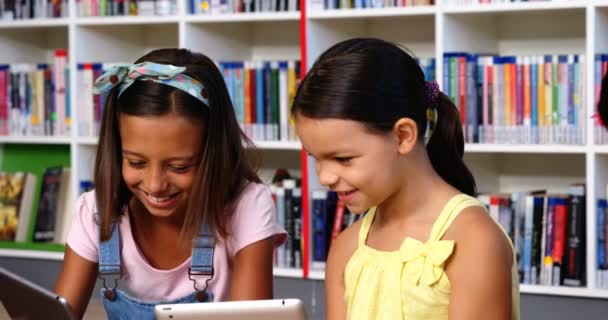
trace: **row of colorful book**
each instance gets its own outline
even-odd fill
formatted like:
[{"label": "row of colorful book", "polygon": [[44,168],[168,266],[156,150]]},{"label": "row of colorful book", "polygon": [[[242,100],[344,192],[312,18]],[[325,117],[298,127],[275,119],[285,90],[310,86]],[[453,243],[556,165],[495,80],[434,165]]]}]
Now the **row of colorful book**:
[{"label": "row of colorful book", "polygon": [[300,0],[188,0],[188,9],[190,14],[218,14],[241,13],[268,12],[292,12],[300,10]]},{"label": "row of colorful book", "polygon": [[608,202],[605,197],[597,200],[597,214],[596,218],[597,228],[597,265],[596,286],[597,288],[608,289]]},{"label": "row of colorful book", "polygon": [[[62,167],[49,167],[44,172],[39,185],[40,189],[36,190],[38,177],[32,174],[24,172],[0,172],[0,241],[31,242],[42,242],[65,243],[66,241],[72,219],[73,194],[71,180],[71,169]],[[36,195],[39,195],[37,211],[33,211],[33,203]],[[34,229],[29,239],[30,232],[29,228],[33,220]]]},{"label": "row of colorful book", "polygon": [[80,107],[79,111],[78,134],[84,137],[94,137],[98,136],[107,93],[96,95],[93,94],[93,85],[96,78],[100,76],[103,72],[116,64],[114,63],[77,63],[76,86],[78,93],[76,98],[77,103]]},{"label": "row of colorful book", "polygon": [[[294,125],[291,117],[290,110],[300,77],[300,61],[280,61],[270,62],[248,61],[246,62],[220,62],[220,68],[222,72],[236,112],[237,118],[250,138],[257,141],[297,141]],[[435,80],[435,58],[421,58],[417,60],[424,72],[427,80]]]},{"label": "row of colorful book", "polygon": [[[571,185],[568,194],[552,194],[543,190],[532,192],[518,192],[510,194],[480,194],[479,199],[487,205],[489,215],[500,224],[513,242],[516,252],[521,283],[554,286],[569,286],[584,287],[586,283],[586,236],[585,185]],[[331,244],[340,232],[364,215],[350,213],[334,192],[323,190],[316,190],[312,192],[311,224],[311,268],[323,270]],[[600,273],[608,267],[605,263],[606,259],[598,258]],[[598,227],[607,225],[598,221]],[[598,234],[598,240],[605,238]]]},{"label": "row of colorful book", "polygon": [[468,5],[477,5],[498,4],[511,3],[515,2],[517,3],[540,2],[549,2],[553,0],[440,0],[443,5],[457,6]]},{"label": "row of colorful book", "polygon": [[[223,75],[235,112],[237,119],[248,136],[254,141],[295,141],[296,137],[293,123],[290,119],[289,108],[294,97],[297,83],[300,76],[300,61],[277,61],[269,62],[255,61],[249,62],[222,62],[218,64]],[[79,63],[77,67],[76,84],[79,92],[77,96],[78,105],[82,106],[78,126],[78,135],[83,136],[96,136],[98,133],[106,95],[92,95],[94,79],[116,63]]]},{"label": "row of colorful book", "polygon": [[235,109],[237,119],[248,136],[255,141],[296,141],[296,136],[294,126],[290,112],[290,107],[295,95],[296,89],[299,82],[301,69],[300,61],[292,60],[288,61],[252,61],[220,62],[219,65]]},{"label": "row of colorful book", "polygon": [[275,252],[275,266],[281,268],[302,268],[302,263],[303,259],[302,250],[303,241],[302,236],[302,191],[300,183],[300,179],[292,177],[286,170],[277,170],[278,174],[274,176],[273,183],[270,188],[277,210],[277,223],[286,230],[288,235],[285,244],[277,248]]},{"label": "row of colorful book", "polygon": [[517,192],[509,194],[480,194],[478,198],[487,205],[491,217],[496,220],[509,235],[516,250],[520,280],[524,284],[533,284],[551,286],[567,286],[584,287],[586,283],[586,194],[584,185],[575,184],[570,186],[567,194],[558,194],[548,193],[544,190],[528,192]]},{"label": "row of colorful book", "polygon": [[421,6],[429,6],[434,4],[436,0],[311,0],[311,10],[325,10],[346,9],[387,8],[395,8]]},{"label": "row of colorful book", "polygon": [[101,16],[99,17],[108,16],[165,16],[177,14],[177,0],[76,0],[76,8],[77,16],[84,17]]},{"label": "row of colorful book", "polygon": [[457,106],[461,115],[466,142],[471,143],[561,144],[584,144],[587,116],[585,100],[585,60],[584,55],[504,56],[482,55],[459,52],[445,53],[443,60],[444,71],[443,90]]},{"label": "row of colorful book", "polygon": [[66,17],[68,16],[68,0],[0,0],[0,21],[6,21],[28,19],[40,19]]},{"label": "row of colorful book", "polygon": [[67,65],[67,54],[65,50],[56,50],[53,64],[22,64],[0,65],[0,135],[53,136],[68,136],[70,131],[71,119],[69,92],[69,69]]},{"label": "row of colorful book", "polygon": [[350,212],[343,202],[338,199],[336,192],[324,190],[313,190],[311,198],[312,198],[311,221],[311,234],[309,238],[311,245],[311,269],[320,270],[325,270],[327,257],[331,246],[333,242],[341,232],[362,217],[363,215]]}]

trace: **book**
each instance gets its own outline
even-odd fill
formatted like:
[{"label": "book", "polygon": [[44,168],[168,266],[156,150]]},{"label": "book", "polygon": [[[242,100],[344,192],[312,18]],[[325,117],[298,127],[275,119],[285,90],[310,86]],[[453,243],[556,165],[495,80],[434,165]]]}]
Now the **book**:
[{"label": "book", "polygon": [[27,241],[28,230],[32,213],[32,204],[36,180],[36,176],[32,174],[23,172],[0,172],[0,240],[17,241],[22,242]]}]

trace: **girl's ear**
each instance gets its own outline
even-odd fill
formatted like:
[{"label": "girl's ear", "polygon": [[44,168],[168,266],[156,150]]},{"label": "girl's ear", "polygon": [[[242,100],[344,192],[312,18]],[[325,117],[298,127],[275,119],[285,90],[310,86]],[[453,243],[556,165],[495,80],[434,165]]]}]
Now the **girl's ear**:
[{"label": "girl's ear", "polygon": [[398,142],[398,152],[403,155],[407,154],[414,148],[418,141],[418,134],[417,125],[413,119],[407,118],[401,118],[394,124],[393,128],[393,132]]}]

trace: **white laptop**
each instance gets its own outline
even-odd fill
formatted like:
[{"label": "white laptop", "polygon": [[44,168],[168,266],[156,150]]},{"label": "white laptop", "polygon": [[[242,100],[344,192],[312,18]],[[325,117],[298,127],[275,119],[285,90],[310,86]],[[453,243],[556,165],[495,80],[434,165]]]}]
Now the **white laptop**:
[{"label": "white laptop", "polygon": [[192,319],[219,320],[247,319],[250,320],[265,320],[269,319],[276,320],[306,320],[307,318],[302,301],[298,299],[277,299],[273,300],[239,301],[204,303],[170,304],[158,305],[155,308],[155,315],[158,320],[188,320]]}]

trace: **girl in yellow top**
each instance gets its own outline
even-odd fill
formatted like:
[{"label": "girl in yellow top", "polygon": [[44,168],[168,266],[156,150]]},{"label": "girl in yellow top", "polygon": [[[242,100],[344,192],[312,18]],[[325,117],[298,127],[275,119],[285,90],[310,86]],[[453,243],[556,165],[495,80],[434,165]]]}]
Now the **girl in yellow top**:
[{"label": "girl in yellow top", "polygon": [[425,82],[424,75],[414,58],[396,45],[377,39],[352,39],[334,45],[320,56],[299,87],[293,106],[297,132],[306,150],[315,158],[317,173],[322,184],[337,192],[340,198],[353,213],[368,213],[338,237],[331,247],[326,273],[327,319],[385,319],[389,320],[470,319],[519,320],[519,297],[517,272],[513,249],[507,236],[490,217],[482,204],[472,197],[476,191],[474,178],[463,162],[463,132],[457,109],[433,82]]}]

